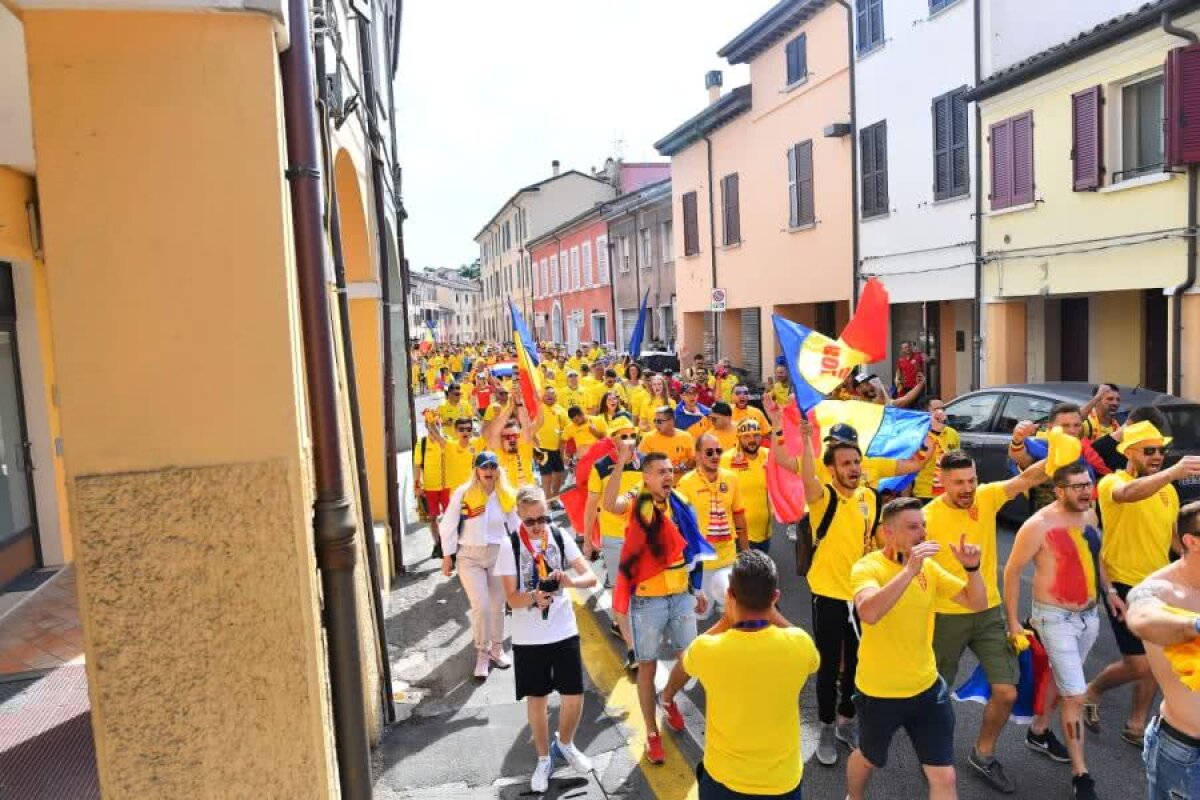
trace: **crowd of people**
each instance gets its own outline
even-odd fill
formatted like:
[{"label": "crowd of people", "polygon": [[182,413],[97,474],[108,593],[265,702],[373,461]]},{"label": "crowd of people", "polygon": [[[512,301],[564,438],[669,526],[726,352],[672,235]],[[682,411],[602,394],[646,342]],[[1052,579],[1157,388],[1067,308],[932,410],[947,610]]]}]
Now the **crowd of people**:
[{"label": "crowd of people", "polygon": [[[706,690],[707,740],[697,775],[701,798],[801,797],[802,767],[798,698],[810,675],[816,674],[819,764],[832,768],[845,748],[848,797],[860,800],[874,771],[886,767],[891,740],[903,730],[923,767],[931,798],[957,797],[952,695],[967,648],[978,660],[990,693],[966,766],[1001,794],[1018,788],[995,752],[1017,700],[1023,650],[1043,651],[1050,671],[1023,742],[1034,754],[1071,766],[1059,795],[1089,800],[1102,794],[1088,771],[1084,732],[1100,733],[1104,694],[1131,683],[1134,698],[1119,737],[1144,750],[1150,799],[1200,795],[1200,503],[1181,508],[1173,481],[1200,478],[1200,457],[1186,456],[1164,467],[1171,434],[1161,411],[1146,406],[1121,417],[1119,389],[1104,383],[1085,406],[1061,404],[1043,421],[1017,424],[1009,446],[1012,477],[986,484],[948,421],[943,404],[924,384],[924,359],[907,343],[891,389],[871,375],[852,373],[831,397],[919,408],[929,413],[930,431],[913,457],[897,460],[866,457],[856,430],[844,421],[822,429],[818,448],[810,419],[799,418],[800,452],[785,445],[785,414],[793,393],[786,365],[778,364],[757,408],[727,361],[710,365],[699,355],[683,369],[656,373],[594,345],[571,353],[549,344],[540,351],[541,396],[532,414],[523,399],[510,347],[441,347],[414,360],[414,384],[445,392],[445,401],[425,414],[426,433],[414,453],[417,486],[444,575],[457,574],[469,601],[478,679],[515,665],[517,698],[526,700],[538,761],[531,789],[545,792],[556,759],[584,772],[591,762],[573,743],[584,690],[579,638],[568,590],[602,584],[612,592],[612,630],[635,673],[649,764],[666,760],[658,718],[676,732],[685,727],[674,697],[694,677]],[[779,612],[780,578],[771,550],[779,530],[768,489],[769,464],[800,477],[809,512],[796,529],[798,566],[812,595],[811,632],[798,628]],[[998,516],[1005,503],[1024,493],[1033,505],[1004,563],[997,539]],[[1099,634],[1101,604],[1123,658],[1089,679],[1084,664]],[[552,524],[550,512],[570,490],[585,494],[580,531]],[[549,740],[546,697],[562,695],[557,736]],[[1032,606],[1021,608],[1019,582],[1033,563]],[[676,659],[662,695],[655,693],[658,662]],[[881,491],[881,480],[914,475],[903,491]],[[511,662],[503,646],[505,607],[511,609]]]}]

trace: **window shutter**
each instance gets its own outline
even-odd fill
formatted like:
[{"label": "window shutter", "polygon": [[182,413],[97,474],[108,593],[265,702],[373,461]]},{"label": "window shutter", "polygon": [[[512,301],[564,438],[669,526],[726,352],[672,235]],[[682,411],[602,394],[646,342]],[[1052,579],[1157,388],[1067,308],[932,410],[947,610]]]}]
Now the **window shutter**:
[{"label": "window shutter", "polygon": [[951,98],[948,94],[934,99],[932,106],[932,120],[934,160],[934,189],[935,201],[950,196],[953,184],[953,176],[951,146],[952,132]]},{"label": "window shutter", "polygon": [[886,119],[874,126],[875,184],[876,195],[875,202],[876,212],[881,214],[889,212],[888,176],[887,163],[887,130]]},{"label": "window shutter", "polygon": [[812,140],[796,145],[796,164],[798,207],[798,221],[800,225],[815,224],[814,187],[814,176],[812,154]]},{"label": "window shutter", "polygon": [[1012,127],[1010,119],[992,125],[990,129],[992,187],[991,196],[991,208],[994,210],[1006,208],[1013,205],[1012,162]]},{"label": "window shutter", "polygon": [[1071,155],[1073,163],[1073,187],[1075,191],[1093,190],[1101,186],[1103,173],[1102,154],[1102,88],[1098,85],[1072,95],[1072,126],[1073,134]]},{"label": "window shutter", "polygon": [[1011,119],[1012,168],[1012,205],[1019,205],[1034,202],[1034,172],[1033,116],[1031,111]]},{"label": "window shutter", "polygon": [[1169,167],[1200,162],[1200,44],[1172,49],[1168,54],[1166,69],[1165,97],[1166,103],[1166,157]]},{"label": "window shutter", "polygon": [[684,235],[685,255],[694,255],[699,253],[699,239],[697,197],[696,192],[688,192],[682,196],[682,206],[684,221]]},{"label": "window shutter", "polygon": [[884,38],[883,0],[868,0],[869,4],[869,19],[871,44],[875,44],[882,43]]},{"label": "window shutter", "polygon": [[868,12],[869,0],[857,0],[856,11],[857,45],[858,52],[862,52],[871,46],[871,40],[869,28]]},{"label": "window shutter", "polygon": [[967,104],[964,98],[967,89],[963,88],[956,91],[951,95],[950,108],[952,127],[951,154],[953,181],[951,192],[955,196],[969,192],[970,181]]},{"label": "window shutter", "polygon": [[799,223],[799,196],[797,184],[797,146],[793,146],[788,149],[789,212],[789,227],[798,227]]},{"label": "window shutter", "polygon": [[722,183],[723,237],[723,244],[729,245],[741,242],[740,235],[739,201],[738,192],[738,174],[734,173],[723,177]]},{"label": "window shutter", "polygon": [[860,143],[861,203],[862,216],[871,216],[877,213],[874,205],[876,196],[875,155],[875,138],[871,127],[867,127],[859,132]]}]

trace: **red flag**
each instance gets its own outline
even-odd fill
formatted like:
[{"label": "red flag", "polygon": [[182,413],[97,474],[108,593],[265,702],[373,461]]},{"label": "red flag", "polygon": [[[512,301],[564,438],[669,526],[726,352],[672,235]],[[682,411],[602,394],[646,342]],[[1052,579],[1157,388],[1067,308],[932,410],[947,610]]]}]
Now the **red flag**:
[{"label": "red flag", "polygon": [[517,365],[519,377],[520,390],[523,402],[531,420],[537,415],[542,396],[540,372],[532,360],[530,353],[526,350],[520,337],[514,333],[514,341],[517,357]]},{"label": "red flag", "polygon": [[580,457],[575,470],[575,487],[560,494],[560,500],[575,531],[589,539],[594,547],[599,548],[601,541],[598,522],[589,533],[585,531],[585,509],[588,492],[587,485],[591,470],[597,461],[606,456],[615,456],[616,450],[615,444],[609,437],[596,442]]},{"label": "red flag", "polygon": [[[683,558],[686,542],[683,535],[668,515],[657,508],[648,496],[643,495],[637,499],[635,508],[631,509],[624,542],[622,548],[616,584],[613,591],[612,608],[618,613],[627,614],[631,597],[637,585],[658,575]],[[648,525],[642,517],[647,505],[652,514]]]},{"label": "red flag", "polygon": [[886,290],[881,282],[873,278],[868,280],[864,286],[853,316],[842,332],[840,338],[842,342],[854,349],[867,355],[869,364],[886,358],[889,328],[889,299]]}]

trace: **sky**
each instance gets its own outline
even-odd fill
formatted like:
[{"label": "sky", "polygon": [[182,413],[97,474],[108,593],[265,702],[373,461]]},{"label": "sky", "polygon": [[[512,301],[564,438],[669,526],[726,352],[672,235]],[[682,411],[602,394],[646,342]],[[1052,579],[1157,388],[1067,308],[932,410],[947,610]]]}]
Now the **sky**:
[{"label": "sky", "polygon": [[662,161],[651,145],[707,105],[704,74],[713,68],[724,71],[724,91],[748,82],[748,69],[719,59],[715,52],[774,4],[775,0],[609,0],[599,3],[564,0],[409,0],[403,7],[401,57],[396,96],[406,208],[405,251],[412,268],[459,266],[479,257],[473,237],[517,189],[548,177],[555,158],[567,168],[586,172],[619,154],[627,161]]}]

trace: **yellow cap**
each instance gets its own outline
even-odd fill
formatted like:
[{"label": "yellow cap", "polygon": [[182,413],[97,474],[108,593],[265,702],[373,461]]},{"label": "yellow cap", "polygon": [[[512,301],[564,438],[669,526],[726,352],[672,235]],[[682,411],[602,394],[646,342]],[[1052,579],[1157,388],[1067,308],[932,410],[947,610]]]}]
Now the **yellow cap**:
[{"label": "yellow cap", "polygon": [[1056,426],[1049,433],[1047,439],[1047,451],[1045,472],[1052,477],[1059,468],[1078,462],[1082,448],[1081,440],[1062,431],[1061,426]]},{"label": "yellow cap", "polygon": [[1164,446],[1169,445],[1172,441],[1172,437],[1165,437],[1148,419],[1123,427],[1121,442],[1117,446],[1118,453],[1124,454],[1131,447],[1157,442]]},{"label": "yellow cap", "polygon": [[625,430],[637,430],[636,426],[631,418],[627,415],[622,413],[615,416],[608,424],[607,431],[610,436]]},{"label": "yellow cap", "polygon": [[757,433],[761,432],[761,427],[755,419],[748,418],[743,420],[736,426],[736,431],[738,435]]}]

